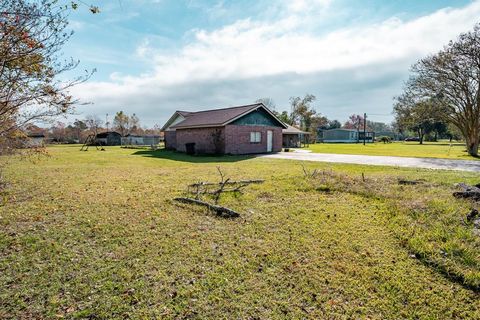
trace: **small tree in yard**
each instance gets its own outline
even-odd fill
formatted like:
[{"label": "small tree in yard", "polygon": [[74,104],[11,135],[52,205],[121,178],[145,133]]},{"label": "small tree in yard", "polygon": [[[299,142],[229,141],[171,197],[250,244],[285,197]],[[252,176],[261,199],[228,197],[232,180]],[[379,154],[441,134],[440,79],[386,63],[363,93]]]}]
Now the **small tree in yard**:
[{"label": "small tree in yard", "polygon": [[413,74],[406,85],[404,95],[412,98],[417,103],[433,100],[437,104],[441,104],[444,108],[444,114],[445,120],[453,124],[462,134],[465,140],[468,153],[473,156],[478,156],[478,151],[480,140],[480,24],[476,24],[472,31],[460,35],[455,41],[451,41],[445,48],[436,54],[426,57],[415,64],[412,68]]}]

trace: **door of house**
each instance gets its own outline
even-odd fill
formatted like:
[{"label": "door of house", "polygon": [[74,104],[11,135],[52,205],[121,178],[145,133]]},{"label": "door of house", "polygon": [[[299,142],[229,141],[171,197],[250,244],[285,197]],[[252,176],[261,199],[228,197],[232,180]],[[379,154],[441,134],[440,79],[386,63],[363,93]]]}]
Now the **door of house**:
[{"label": "door of house", "polygon": [[269,130],[267,132],[267,152],[272,152],[273,144],[273,131]]}]

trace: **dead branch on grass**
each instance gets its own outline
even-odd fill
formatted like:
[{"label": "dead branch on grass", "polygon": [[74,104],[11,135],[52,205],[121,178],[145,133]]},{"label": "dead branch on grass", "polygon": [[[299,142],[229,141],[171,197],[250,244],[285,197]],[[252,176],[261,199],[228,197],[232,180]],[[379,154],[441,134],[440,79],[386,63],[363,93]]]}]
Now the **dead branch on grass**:
[{"label": "dead branch on grass", "polygon": [[[254,179],[252,180],[242,180],[234,181],[230,180],[227,182],[225,182],[226,185],[241,184],[260,184],[266,181],[263,179]],[[193,187],[212,186],[216,186],[221,184],[221,182],[200,182],[192,184],[191,184],[187,187]]]},{"label": "dead branch on grass", "polygon": [[[249,185],[262,183],[266,180],[260,179],[233,181],[224,174],[220,167],[216,167],[220,177],[220,182],[206,182],[202,181],[191,184],[187,186],[187,193],[193,195],[195,198],[185,197],[175,198],[174,200],[186,203],[202,205],[217,213],[218,216],[236,217],[240,215],[231,209],[219,206],[218,205],[220,198],[223,193],[238,193],[243,194],[243,189]],[[211,204],[205,201],[201,200],[202,195],[207,195],[213,197],[214,204]]]},{"label": "dead branch on grass", "polygon": [[219,216],[225,217],[232,218],[240,216],[241,215],[237,212],[231,209],[221,206],[215,205],[199,200],[190,198],[182,197],[176,197],[178,198],[174,198],[174,200],[180,202],[190,204],[194,204],[206,207],[210,210],[214,212]]},{"label": "dead branch on grass", "polygon": [[[188,185],[187,193],[194,194],[196,200],[200,199],[201,195],[209,195],[213,196],[216,204],[217,204],[222,193],[242,193],[243,189],[247,186],[251,184],[259,184],[264,182],[265,180],[262,179],[244,180],[233,181],[229,178],[225,179],[225,175],[219,167],[216,168],[219,173],[220,177],[220,182],[199,182]],[[211,188],[218,186],[218,188],[213,189]],[[226,187],[229,186],[230,188]]]},{"label": "dead branch on grass", "polygon": [[398,184],[403,185],[416,185],[421,184],[425,182],[425,180],[411,180],[403,179],[399,179],[398,182]]}]

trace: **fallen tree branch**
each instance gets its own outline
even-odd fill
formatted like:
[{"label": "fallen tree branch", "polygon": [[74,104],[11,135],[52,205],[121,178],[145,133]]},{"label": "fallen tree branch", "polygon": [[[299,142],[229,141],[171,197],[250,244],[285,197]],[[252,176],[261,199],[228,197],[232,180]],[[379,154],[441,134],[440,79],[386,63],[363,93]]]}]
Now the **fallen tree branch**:
[{"label": "fallen tree branch", "polygon": [[403,179],[399,179],[398,182],[398,184],[403,185],[414,185],[421,184],[425,181],[423,180],[411,180]]},{"label": "fallen tree branch", "polygon": [[[204,194],[212,195],[216,195],[218,192],[218,190],[212,191],[211,191],[207,189],[203,189],[205,190],[199,190],[189,191],[187,192],[196,195],[196,199],[199,199],[199,195]],[[220,192],[225,193],[231,192],[233,193],[237,192],[239,193],[243,193],[242,188],[243,188],[249,185],[244,184],[233,188],[225,188]]]},{"label": "fallen tree branch", "polygon": [[210,210],[215,212],[218,216],[232,218],[241,216],[240,215],[240,214],[233,210],[228,208],[208,203],[200,200],[189,198],[182,197],[178,197],[173,199],[173,200],[184,203],[190,204],[194,204],[207,207]]},{"label": "fallen tree branch", "polygon": [[213,192],[215,193],[213,193],[215,200],[215,204],[217,205],[221,194],[223,191],[226,184],[229,180],[229,178],[226,179],[228,180],[223,181],[223,175],[222,178],[222,184],[221,184],[219,189]]},{"label": "fallen tree branch", "polygon": [[[225,182],[226,185],[243,184],[247,185],[248,184],[260,184],[266,181],[263,179],[254,179],[252,180],[247,180],[231,181]],[[191,184],[187,187],[194,187],[207,186],[211,186],[222,185],[222,182],[214,182],[216,183],[210,182],[199,182],[197,183]]]}]

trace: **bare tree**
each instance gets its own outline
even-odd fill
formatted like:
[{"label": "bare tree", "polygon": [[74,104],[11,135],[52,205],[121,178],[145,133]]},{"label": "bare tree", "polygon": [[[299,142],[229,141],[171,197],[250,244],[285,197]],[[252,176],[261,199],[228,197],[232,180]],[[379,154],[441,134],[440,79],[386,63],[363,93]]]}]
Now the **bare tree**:
[{"label": "bare tree", "polygon": [[86,125],[91,132],[91,133],[96,135],[103,124],[103,121],[96,115],[88,115],[84,121]]},{"label": "bare tree", "polygon": [[480,140],[480,22],[469,32],[461,34],[455,41],[451,41],[444,49],[417,62],[412,68],[412,76],[406,85],[404,95],[411,97],[417,102],[433,100],[438,104],[442,104],[445,108],[445,119],[456,127],[462,134],[466,142],[467,151],[470,155],[477,156]]},{"label": "bare tree", "polygon": [[263,103],[266,107],[272,111],[275,111],[276,109],[276,105],[273,99],[268,97],[266,97],[258,99],[254,102],[259,103]]}]

